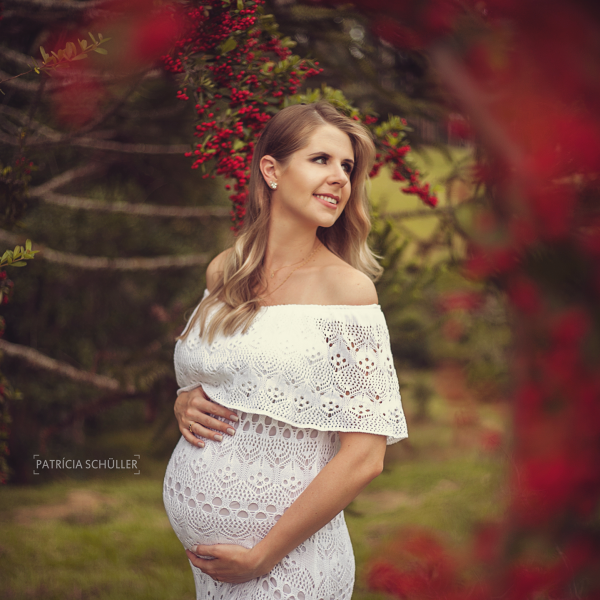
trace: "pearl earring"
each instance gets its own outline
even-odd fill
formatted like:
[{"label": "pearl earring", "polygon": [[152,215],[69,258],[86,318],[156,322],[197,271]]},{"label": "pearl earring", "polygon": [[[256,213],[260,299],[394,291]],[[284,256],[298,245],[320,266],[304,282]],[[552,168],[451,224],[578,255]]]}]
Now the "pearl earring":
[{"label": "pearl earring", "polygon": [[270,188],[274,190],[277,189],[277,185],[278,186],[277,182],[271,181],[269,184]]}]

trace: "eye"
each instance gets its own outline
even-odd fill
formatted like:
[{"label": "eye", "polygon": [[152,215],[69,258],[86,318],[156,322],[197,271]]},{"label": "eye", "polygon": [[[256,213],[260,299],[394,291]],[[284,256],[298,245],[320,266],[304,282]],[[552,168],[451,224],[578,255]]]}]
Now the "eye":
[{"label": "eye", "polygon": [[350,174],[351,173],[353,169],[353,165],[350,163],[343,163],[343,165],[342,166],[346,173]]},{"label": "eye", "polygon": [[313,163],[314,162],[318,164],[326,164],[327,162],[327,157],[325,156],[318,156],[313,159]]}]

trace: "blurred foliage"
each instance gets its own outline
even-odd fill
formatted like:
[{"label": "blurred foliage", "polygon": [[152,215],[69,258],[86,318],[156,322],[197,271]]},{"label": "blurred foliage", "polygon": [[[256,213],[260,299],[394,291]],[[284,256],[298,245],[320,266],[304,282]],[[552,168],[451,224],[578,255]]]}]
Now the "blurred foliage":
[{"label": "blurred foliage", "polygon": [[[408,256],[410,241],[393,220],[375,214],[370,242],[376,254],[380,256],[384,272],[377,286],[379,301],[389,326],[392,351],[397,362],[409,368],[432,368],[441,363],[449,361],[460,365],[466,370],[468,381],[483,399],[496,400],[506,395],[508,383],[508,355],[511,345],[511,333],[503,295],[492,286],[485,288],[476,284],[467,284],[460,273],[460,262],[455,262],[451,254],[444,260],[435,257],[431,251],[419,256]],[[455,293],[462,294],[469,290],[478,297],[474,304],[460,303],[446,307],[445,299]],[[408,392],[420,396],[426,404],[426,390],[419,386]]]},{"label": "blurred foliage", "polygon": [[[281,31],[297,43],[297,53],[309,53],[317,61],[324,72],[314,77],[317,86],[322,83],[340,90],[364,111],[370,109],[382,115],[399,114],[405,117],[422,117],[433,122],[443,117],[445,113],[446,99],[430,68],[428,59],[424,53],[411,49],[399,50],[372,33],[363,15],[353,9],[350,3],[333,8],[306,2],[274,0],[267,0],[267,10],[275,15]],[[411,143],[418,145],[420,140],[417,132],[411,132],[409,136]]]},{"label": "blurred foliage", "polygon": [[[0,69],[8,74],[21,72],[38,47],[63,52],[87,32],[101,29],[110,39],[108,56],[78,60],[71,67],[4,80],[0,109],[0,159],[3,166],[1,185],[11,185],[14,207],[6,200],[2,207],[11,218],[3,228],[24,232],[42,248],[39,258],[17,277],[15,302],[5,307],[7,341],[23,349],[30,349],[78,371],[112,378],[110,391],[65,378],[59,371],[38,369],[14,356],[3,356],[3,367],[22,395],[11,398],[13,417],[9,456],[16,482],[32,481],[30,456],[40,450],[64,455],[83,451],[87,434],[131,428],[155,420],[157,432],[168,427],[176,385],[171,371],[174,339],[183,326],[185,311],[196,304],[203,290],[204,267],[119,270],[116,261],[126,259],[195,256],[206,262],[232,241],[228,221],[213,216],[229,207],[221,182],[199,177],[183,150],[190,149],[198,114],[191,102],[179,102],[181,81],[154,65],[160,54],[147,30],[143,3],[125,3],[112,8],[123,11],[119,27],[109,21],[97,24],[73,7],[63,10],[49,3],[33,15],[17,9],[0,22]],[[436,119],[446,111],[421,54],[396,51],[365,30],[358,17],[345,9],[308,12],[300,5],[275,3],[264,11],[273,10],[283,34],[295,38],[299,53],[311,49],[324,68],[325,85],[282,100],[283,104],[324,96],[355,111],[404,114]],[[466,363],[484,340],[493,340],[483,315],[467,315],[469,334],[446,344],[440,343],[440,329],[446,317],[439,309],[437,296],[461,281],[457,268],[461,252],[453,250],[442,257],[424,249],[415,256],[412,244],[393,221],[375,215],[372,241],[386,271],[378,286],[380,301],[388,319],[393,351],[399,363],[420,368],[431,367],[444,351]],[[408,151],[403,135],[411,129],[397,116],[377,132],[399,156]],[[435,247],[454,244],[454,220],[440,217]],[[149,63],[128,60],[138,51],[124,43],[143,38],[155,56]],[[161,217],[159,209],[208,208],[207,217]],[[77,260],[96,257],[115,261],[99,269]],[[489,373],[499,372],[503,348],[491,354]],[[414,393],[427,405],[425,390],[417,386]],[[140,216],[135,209],[148,208],[151,216]],[[158,14],[167,23],[170,14]]]},{"label": "blurred foliage", "polygon": [[380,263],[385,270],[377,285],[379,301],[388,323],[393,355],[397,361],[409,363],[413,367],[433,367],[432,349],[430,345],[432,332],[436,326],[436,319],[432,318],[434,310],[434,287],[437,275],[442,267],[441,264],[418,263],[413,260],[407,261],[405,256],[409,243],[407,239],[402,237],[393,221],[388,218],[374,218],[370,241],[371,246],[376,254],[381,257]]},{"label": "blurred foliage", "polygon": [[[0,189],[4,230],[23,231],[42,248],[41,257],[15,276],[14,302],[3,307],[7,342],[36,351],[83,372],[100,373],[118,381],[122,391],[104,391],[66,379],[60,374],[37,368],[19,358],[4,353],[1,367],[21,394],[6,394],[12,415],[8,462],[15,482],[31,481],[31,456],[43,446],[62,451],[84,442],[87,424],[106,411],[114,415],[103,426],[117,428],[154,419],[163,405],[171,407],[175,388],[172,370],[172,351],[175,336],[183,326],[183,312],[197,302],[203,291],[203,267],[124,271],[108,268],[91,270],[73,266],[75,259],[89,257],[123,258],[215,254],[229,239],[228,222],[208,216],[204,220],[99,211],[68,205],[82,197],[104,205],[165,207],[226,206],[224,195],[212,181],[199,181],[182,152],[192,130],[193,114],[175,100],[177,87],[167,74],[147,63],[125,73],[105,70],[107,63],[77,60],[77,67],[60,68],[60,74],[34,73],[4,82],[0,101]],[[71,40],[81,38],[87,30],[78,11],[47,5],[34,14],[17,10],[0,22],[0,69],[6,73],[20,73],[42,44],[50,57],[70,48]],[[28,196],[27,191],[81,167],[89,170],[85,177],[72,177],[56,188],[68,200],[66,205],[48,203],[42,194]],[[45,258],[44,247],[60,253],[72,263],[64,264]],[[117,407],[123,402],[142,407],[125,419]],[[95,48],[112,36],[113,25],[106,24],[104,39],[92,42]],[[98,94],[90,83],[103,82]],[[117,53],[108,41],[109,57]]]}]

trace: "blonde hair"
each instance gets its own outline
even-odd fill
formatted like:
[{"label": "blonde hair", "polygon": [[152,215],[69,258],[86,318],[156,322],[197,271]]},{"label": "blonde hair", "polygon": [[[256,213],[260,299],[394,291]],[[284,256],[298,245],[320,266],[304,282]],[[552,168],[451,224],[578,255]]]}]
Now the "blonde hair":
[{"label": "blonde hair", "polygon": [[[259,164],[262,157],[268,154],[284,165],[292,154],[308,145],[310,137],[317,128],[326,124],[333,125],[350,137],[354,153],[354,167],[350,175],[351,195],[341,215],[331,227],[317,229],[317,237],[332,252],[352,266],[376,281],[382,271],[366,241],[371,227],[366,189],[366,180],[374,157],[375,149],[370,133],[359,123],[341,114],[329,103],[321,101],[315,104],[290,106],[277,113],[266,125],[256,145],[253,156],[244,223],[231,252],[226,254],[223,269],[210,295],[202,301],[183,337],[192,329],[196,321],[200,319],[200,337],[207,335],[210,344],[217,334],[231,335],[241,327],[246,332],[262,303],[257,293],[263,281],[264,264],[269,228],[271,191],[261,173]],[[207,319],[210,309],[221,303],[208,323]]]}]

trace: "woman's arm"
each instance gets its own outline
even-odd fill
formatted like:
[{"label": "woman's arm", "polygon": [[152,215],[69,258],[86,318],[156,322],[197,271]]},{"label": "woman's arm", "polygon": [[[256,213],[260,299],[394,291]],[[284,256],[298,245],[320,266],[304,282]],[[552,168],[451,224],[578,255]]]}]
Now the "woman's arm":
[{"label": "woman's arm", "polygon": [[[386,443],[386,437],[377,435],[351,432],[353,433],[340,433],[341,445],[339,452],[320,472],[293,504],[289,507],[263,540],[251,549],[226,544],[209,546],[200,545],[195,548],[195,553],[186,551],[191,562],[215,580],[233,583],[241,583],[266,574],[291,551],[330,521],[351,502],[366,485],[382,472]],[[196,555],[213,556],[214,560],[202,559]]]}]

